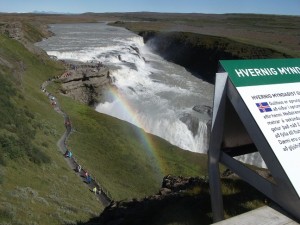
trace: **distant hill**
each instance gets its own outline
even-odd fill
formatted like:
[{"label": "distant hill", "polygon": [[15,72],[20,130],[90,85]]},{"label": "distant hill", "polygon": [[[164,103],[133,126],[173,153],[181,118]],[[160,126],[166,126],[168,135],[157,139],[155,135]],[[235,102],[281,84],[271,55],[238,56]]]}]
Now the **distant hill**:
[{"label": "distant hill", "polygon": [[73,14],[75,13],[63,12],[47,11],[41,11],[35,10],[29,13],[38,14],[50,14],[55,15],[56,14],[65,15]]}]

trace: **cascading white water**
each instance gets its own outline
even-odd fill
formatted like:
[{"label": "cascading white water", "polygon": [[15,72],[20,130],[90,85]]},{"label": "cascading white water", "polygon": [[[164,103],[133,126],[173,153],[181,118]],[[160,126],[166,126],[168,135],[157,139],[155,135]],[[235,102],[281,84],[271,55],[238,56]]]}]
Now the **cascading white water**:
[{"label": "cascading white water", "polygon": [[[122,28],[108,26],[104,23],[96,23],[98,24],[56,25],[51,26],[52,31],[57,35],[36,44],[49,54],[65,60],[90,61],[99,61],[108,66],[118,92],[117,96],[113,93],[106,93],[106,102],[99,104],[96,108],[97,112],[105,113],[129,122],[141,127],[146,131],[155,134],[184,149],[196,152],[206,152],[208,145],[208,139],[210,115],[207,110],[212,103],[213,91],[213,86],[193,76],[182,67],[164,60],[144,45],[142,38]],[[244,157],[242,161],[253,162],[257,165],[264,165],[263,161],[255,156],[250,155]]]},{"label": "cascading white water", "polygon": [[212,102],[213,86],[193,76],[182,67],[164,60],[145,46],[141,37],[121,28],[107,26],[104,22],[99,24],[57,25],[52,25],[51,29],[57,35],[37,44],[39,46],[46,50],[49,55],[56,56],[58,59],[84,61],[99,61],[111,68],[110,72],[118,91],[118,98],[111,93],[107,93],[107,101],[98,105],[96,108],[97,112],[105,113],[129,122],[141,127],[146,131],[155,134],[184,149],[197,152],[205,152],[207,149],[207,122],[211,119],[207,114],[194,111],[193,106],[211,106]]},{"label": "cascading white water", "polygon": [[[121,100],[112,96],[109,97],[110,101],[100,104],[96,108],[97,111],[108,114],[127,121],[141,127],[147,132],[155,134],[184,149],[199,152],[205,152],[207,149],[207,128],[206,123],[210,118],[199,113],[195,113],[192,108],[196,105],[210,105],[210,99],[212,95],[208,97],[204,96],[201,90],[212,91],[212,86],[194,77],[183,68],[179,66],[165,61],[161,58],[153,53],[141,42],[141,38],[130,39],[139,42],[131,42],[123,43],[132,47],[124,49],[127,51],[118,52],[118,61],[114,61],[115,65],[119,65],[117,69],[113,70],[110,74],[116,79],[114,84],[118,87],[118,91],[125,99]],[[185,123],[181,121],[182,114],[195,118],[193,122],[198,124],[199,130],[194,134]],[[124,112],[124,107],[128,107]]]}]

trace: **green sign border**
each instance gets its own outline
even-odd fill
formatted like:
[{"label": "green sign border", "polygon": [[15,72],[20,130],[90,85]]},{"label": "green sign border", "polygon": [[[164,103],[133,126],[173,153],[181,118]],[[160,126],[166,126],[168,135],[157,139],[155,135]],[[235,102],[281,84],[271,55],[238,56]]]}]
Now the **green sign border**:
[{"label": "green sign border", "polygon": [[[232,82],[236,87],[249,86],[263,85],[272,84],[289,83],[300,82],[300,65],[300,58],[294,58],[290,59],[268,59],[246,60],[220,60],[220,63],[223,68],[228,74]],[[282,68],[295,68],[299,68],[294,72],[287,71],[283,75],[282,71]],[[269,71],[271,75],[266,75],[259,72],[260,70]],[[239,77],[236,71],[241,72]]]}]

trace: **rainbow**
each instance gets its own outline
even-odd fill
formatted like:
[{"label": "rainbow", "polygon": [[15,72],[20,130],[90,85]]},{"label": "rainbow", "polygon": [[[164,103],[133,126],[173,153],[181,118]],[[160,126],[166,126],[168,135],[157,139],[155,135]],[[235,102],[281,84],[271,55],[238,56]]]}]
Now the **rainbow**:
[{"label": "rainbow", "polygon": [[163,162],[159,156],[155,144],[152,140],[152,138],[150,134],[146,133],[143,129],[145,126],[141,120],[139,119],[130,103],[123,95],[119,93],[117,88],[115,87],[109,87],[108,92],[108,94],[112,96],[117,102],[118,100],[119,105],[121,108],[123,113],[125,113],[131,120],[133,124],[142,129],[136,129],[135,130],[143,146],[146,153],[149,157],[153,159],[154,164],[152,165],[158,176],[161,179],[164,175],[163,171],[166,171],[166,169]]}]

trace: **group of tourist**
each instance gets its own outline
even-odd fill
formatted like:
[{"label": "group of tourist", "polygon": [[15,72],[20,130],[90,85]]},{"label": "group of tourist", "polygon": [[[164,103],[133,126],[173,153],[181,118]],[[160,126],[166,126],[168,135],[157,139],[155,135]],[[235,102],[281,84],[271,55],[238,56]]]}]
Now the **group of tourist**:
[{"label": "group of tourist", "polygon": [[60,77],[62,78],[66,78],[72,75],[72,73],[70,72],[66,72]]},{"label": "group of tourist", "polygon": [[[82,175],[81,176],[85,178],[85,182],[90,185],[93,185],[93,189],[92,187],[91,191],[96,194],[101,194],[102,192],[102,188],[94,181],[90,175],[87,170],[83,170],[80,164],[78,164],[73,156],[73,154],[71,150],[66,147],[66,140],[64,140],[64,144],[67,150],[66,151],[64,154],[65,157],[71,159],[72,159],[73,163],[77,165],[76,168],[76,173],[77,171],[80,175],[82,171],[83,172],[85,173]],[[56,106],[57,105],[55,97],[50,93],[46,91],[45,86],[47,84],[45,84],[41,86],[41,91],[45,93],[48,97],[50,101],[52,106]],[[63,115],[65,116],[65,126],[68,132],[71,132],[72,128],[72,126],[68,116],[67,115]],[[53,77],[51,80],[49,77],[49,81],[56,78],[58,77]]]},{"label": "group of tourist", "polygon": [[[68,158],[73,159],[74,164],[76,164],[77,165],[75,170],[77,171],[80,175],[82,171],[83,173],[82,177],[86,178],[85,179],[85,182],[88,184],[92,184],[93,182],[93,180],[91,176],[88,172],[87,170],[82,169],[81,165],[77,163],[73,157],[73,154],[72,153],[68,148],[64,154],[65,157]],[[101,189],[100,187],[98,191],[96,184],[92,190],[95,194],[101,194]]]}]

